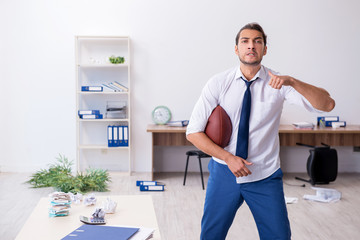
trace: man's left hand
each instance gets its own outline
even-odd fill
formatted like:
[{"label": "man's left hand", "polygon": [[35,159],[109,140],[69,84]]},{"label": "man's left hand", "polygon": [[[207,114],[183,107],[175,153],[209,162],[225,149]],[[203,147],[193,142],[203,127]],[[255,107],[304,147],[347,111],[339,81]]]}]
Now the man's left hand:
[{"label": "man's left hand", "polygon": [[270,72],[268,72],[271,78],[269,82],[269,84],[272,88],[277,89],[281,89],[282,85],[287,86],[291,85],[293,78],[289,76],[285,76],[275,75],[269,71]]}]

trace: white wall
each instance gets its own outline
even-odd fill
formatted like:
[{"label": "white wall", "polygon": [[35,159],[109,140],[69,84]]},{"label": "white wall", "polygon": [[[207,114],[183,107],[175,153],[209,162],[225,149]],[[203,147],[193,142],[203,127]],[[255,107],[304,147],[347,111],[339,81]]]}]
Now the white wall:
[{"label": "white wall", "polygon": [[[75,128],[75,92],[74,35],[130,35],[132,43],[132,115],[133,171],[150,171],[151,159],[151,135],[146,132],[146,127],[151,121],[151,110],[158,105],[167,105],[172,111],[174,120],[188,119],[202,88],[211,75],[239,64],[234,52],[234,39],[238,30],[246,23],[256,21],[262,25],[268,35],[268,53],[263,63],[273,69],[327,89],[338,103],[330,115],[338,115],[349,124],[360,124],[359,95],[360,82],[356,74],[359,65],[360,45],[359,13],[360,2],[353,0],[289,1],[285,0],[267,1],[243,1],[235,0],[221,1],[191,0],[175,1],[155,0],[151,1],[129,0],[84,0],[74,1],[32,0],[0,1],[0,40],[1,122],[1,143],[0,171],[33,171],[52,163],[60,152],[74,160],[76,155]],[[155,152],[160,159],[155,165],[157,171],[182,171],[184,166],[184,152],[188,147],[176,149],[157,148]],[[304,171],[308,149],[287,147],[281,149],[284,171]],[[351,147],[340,147],[340,171],[360,171],[360,153],[353,153]],[[316,115],[293,106],[285,105],[281,122],[285,124],[295,121],[316,121]],[[197,164],[191,167],[197,171]]]}]

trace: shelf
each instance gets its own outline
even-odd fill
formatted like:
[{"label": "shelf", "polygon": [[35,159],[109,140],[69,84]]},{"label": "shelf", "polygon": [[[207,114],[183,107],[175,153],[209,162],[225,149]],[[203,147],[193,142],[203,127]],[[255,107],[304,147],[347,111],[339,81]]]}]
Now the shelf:
[{"label": "shelf", "polygon": [[76,66],[80,67],[87,68],[122,68],[129,67],[129,64],[79,64]]},{"label": "shelf", "polygon": [[125,95],[130,93],[128,92],[108,92],[104,91],[100,92],[91,92],[79,91],[76,93],[86,95],[103,95],[101,94],[108,95]]},{"label": "shelf", "polygon": [[[81,119],[76,111],[76,125],[77,137],[76,141],[77,157],[77,169],[80,171],[93,166],[110,170],[131,172],[131,119],[130,88],[131,84],[130,77],[130,41],[129,37],[105,36],[75,36],[76,46],[76,59],[74,64],[76,77],[76,110],[98,110],[103,117],[112,116],[122,117],[124,118]],[[121,115],[106,115],[106,111],[108,104],[113,104],[110,102],[117,102],[122,106],[126,106],[126,111]],[[130,146],[122,147],[108,147],[107,143],[112,135],[115,140],[127,139]],[[127,91],[120,91],[116,92],[105,86],[115,82],[127,87]],[[81,91],[82,86],[103,86],[104,91],[94,92]],[[113,55],[116,56],[121,56],[125,58],[125,62],[121,64],[113,64],[109,62],[109,57]],[[117,126],[127,126],[127,132]]]},{"label": "shelf", "polygon": [[79,121],[82,122],[119,122],[119,121],[123,122],[127,122],[130,120],[128,119],[107,119],[109,118],[101,119],[82,119],[78,118]]},{"label": "shelf", "polygon": [[79,145],[79,149],[86,149],[103,150],[108,150],[106,149],[113,150],[127,150],[130,148],[128,147],[109,147],[106,145]]}]

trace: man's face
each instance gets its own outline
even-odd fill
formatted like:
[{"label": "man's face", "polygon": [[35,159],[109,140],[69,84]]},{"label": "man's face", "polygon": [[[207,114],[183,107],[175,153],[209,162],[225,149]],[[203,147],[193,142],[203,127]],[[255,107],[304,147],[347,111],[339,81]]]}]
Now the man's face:
[{"label": "man's face", "polygon": [[245,29],[241,31],[239,39],[238,44],[235,48],[235,52],[238,56],[241,62],[242,63],[246,65],[255,66],[260,64],[264,55],[266,55],[267,48],[264,44],[264,40],[260,31],[248,29]]}]

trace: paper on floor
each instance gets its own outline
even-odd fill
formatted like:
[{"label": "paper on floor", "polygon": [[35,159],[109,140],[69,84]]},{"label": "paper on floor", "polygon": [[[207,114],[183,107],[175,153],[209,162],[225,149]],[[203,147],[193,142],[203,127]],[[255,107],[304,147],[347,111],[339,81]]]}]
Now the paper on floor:
[{"label": "paper on floor", "polygon": [[330,202],[335,202],[340,200],[341,198],[341,192],[338,191],[334,189],[312,187],[312,189],[316,190],[316,195],[304,195],[303,198],[307,200],[323,202],[327,203]]},{"label": "paper on floor", "polygon": [[298,198],[294,197],[286,197],[285,195],[285,202],[288,204],[297,203],[298,202]]}]

